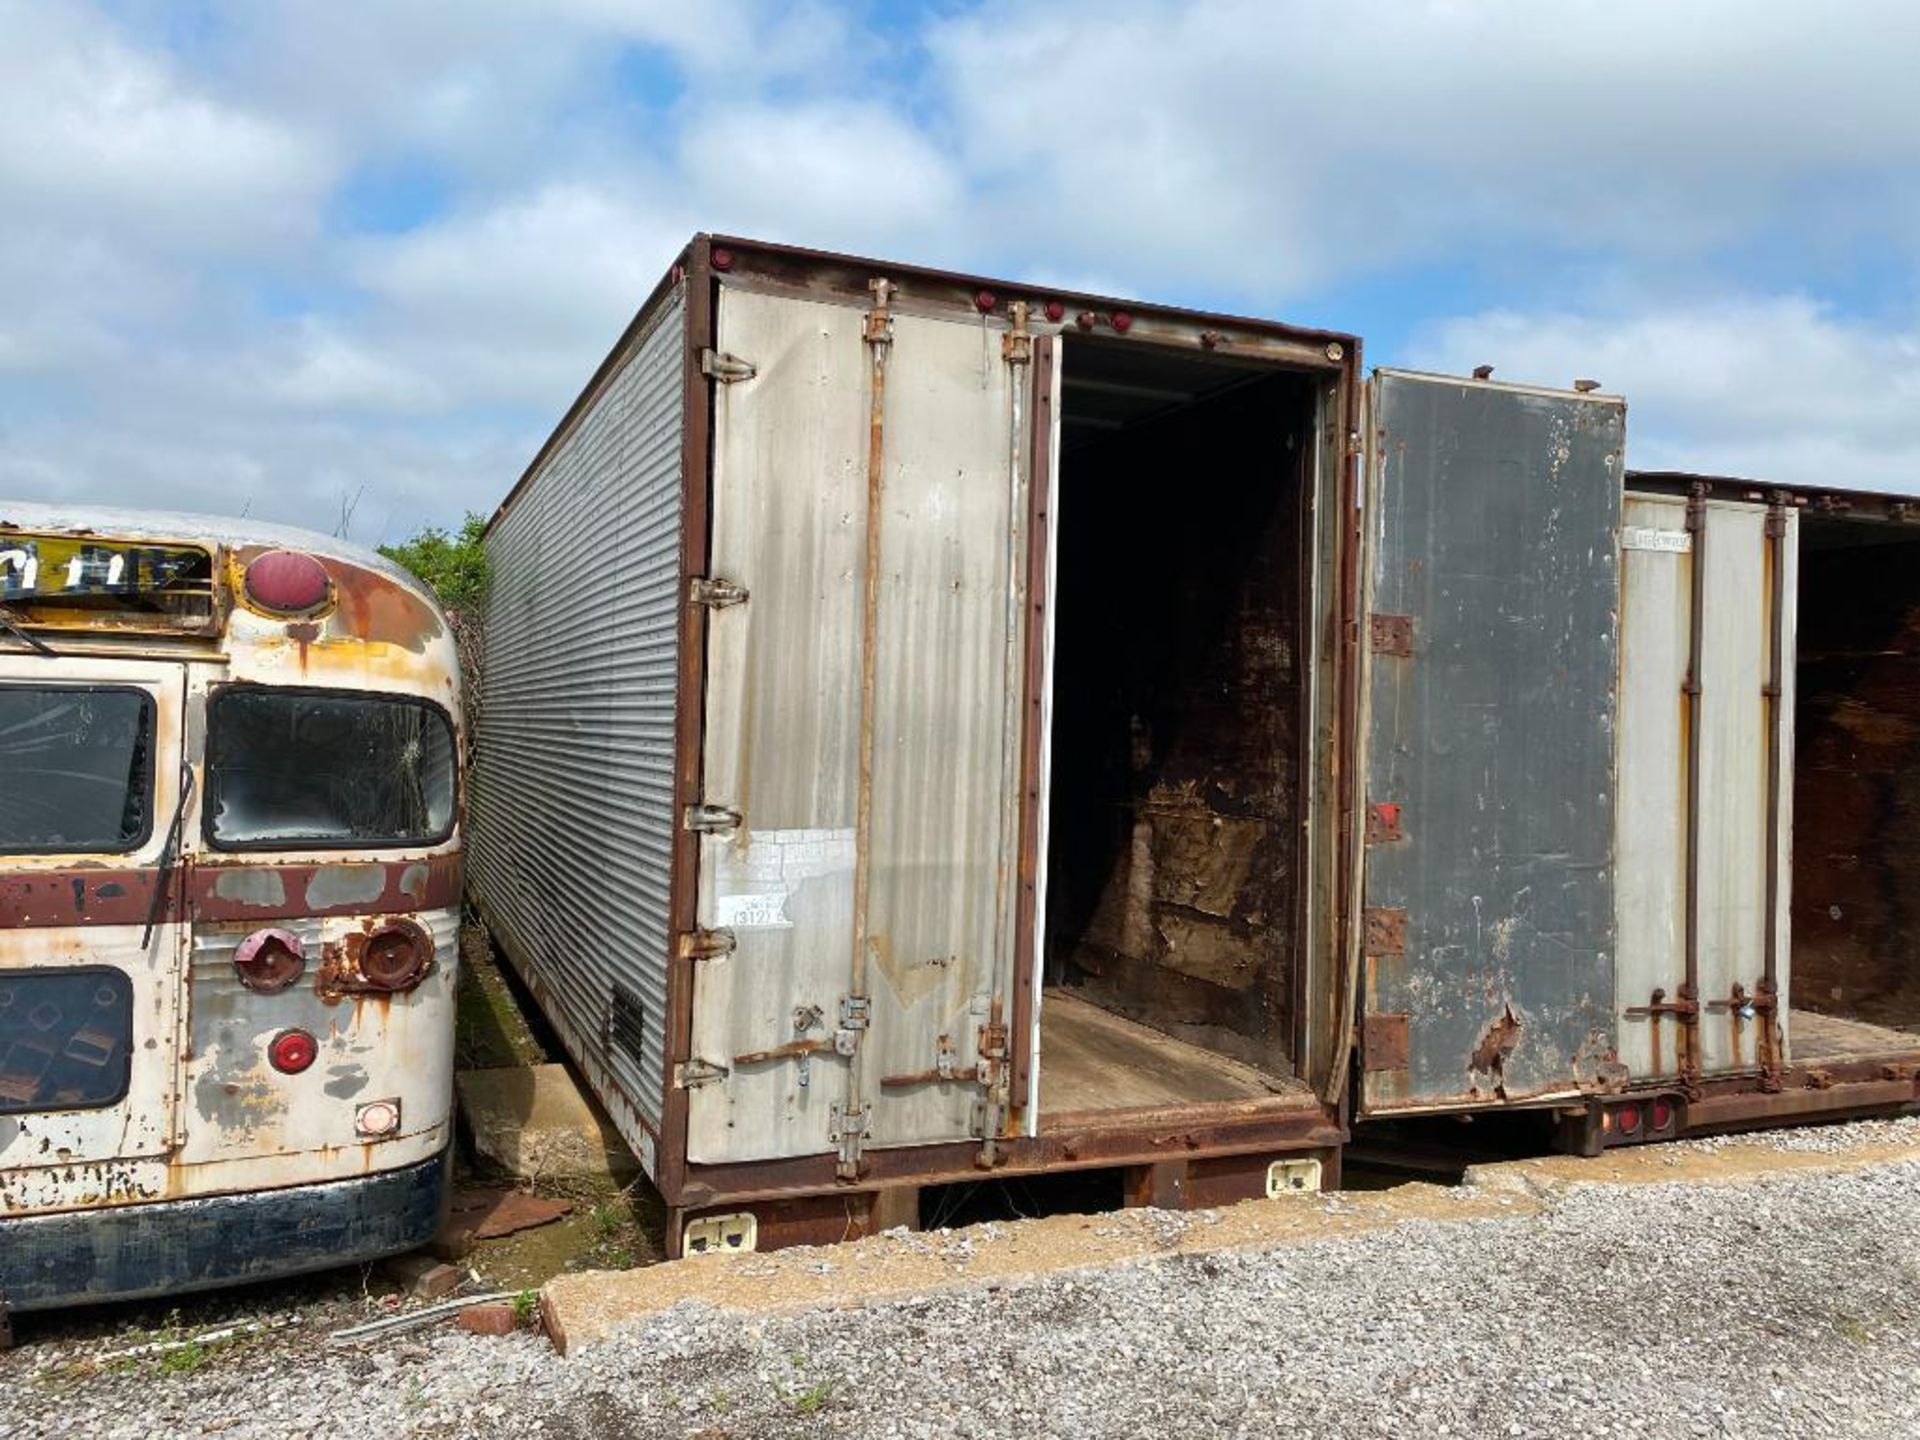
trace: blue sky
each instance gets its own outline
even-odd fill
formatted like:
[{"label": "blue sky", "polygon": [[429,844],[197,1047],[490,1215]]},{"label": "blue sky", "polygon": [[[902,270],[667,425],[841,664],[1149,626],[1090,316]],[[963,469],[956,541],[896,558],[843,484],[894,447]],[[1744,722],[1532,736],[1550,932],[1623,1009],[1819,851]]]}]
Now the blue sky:
[{"label": "blue sky", "polygon": [[847,4],[725,0],[394,0],[359,6],[316,0],[0,0],[0,495],[234,511],[333,530],[349,507],[354,538],[377,542],[495,504],[689,233],[705,228],[1281,318],[1363,334],[1369,359],[1557,384],[1592,375],[1629,397],[1630,460],[1810,483],[1920,491],[1920,112],[1909,71],[1920,37],[1915,5],[1421,0]]}]

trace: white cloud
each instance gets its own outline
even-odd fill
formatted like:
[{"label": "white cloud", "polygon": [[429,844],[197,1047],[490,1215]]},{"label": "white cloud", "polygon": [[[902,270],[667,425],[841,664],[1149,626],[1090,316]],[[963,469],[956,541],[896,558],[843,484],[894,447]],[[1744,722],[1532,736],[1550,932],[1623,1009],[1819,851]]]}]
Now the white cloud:
[{"label": "white cloud", "polygon": [[[1020,225],[1059,260],[1106,265],[1125,255],[1135,283],[1202,277],[1268,299],[1386,265],[1512,254],[1543,246],[1662,259],[1747,240],[1764,224],[1813,241],[1884,236],[1894,222],[1919,246],[1914,169],[1920,158],[1908,58],[1920,44],[1920,6],[1869,0],[1839,10],[1723,0],[1540,4],[1535,0],[1351,0],[1335,7],[1306,0],[1231,0],[1187,6],[1156,0],[1083,0],[1039,8],[1000,1],[935,29],[929,42],[959,143],[1004,225]],[[1808,190],[1845,181],[1849,205],[1813,207]]]},{"label": "white cloud", "polygon": [[1804,295],[1788,295],[1660,304],[1608,315],[1490,312],[1434,324],[1411,348],[1411,364],[1461,374],[1481,363],[1494,364],[1497,378],[1565,385],[1578,376],[1595,378],[1628,400],[1629,465],[1644,469],[1681,469],[1817,487],[1920,493],[1920,328],[1844,319]]},{"label": "white cloud", "polygon": [[170,241],[204,253],[249,248],[311,230],[312,208],[334,176],[335,160],[322,140],[261,113],[220,102],[151,54],[136,50],[87,8],[0,1],[0,159],[0,187],[7,192],[10,228],[61,221],[96,231],[135,225],[143,248]]},{"label": "white cloud", "polygon": [[[1350,0],[1065,0],[1042,7],[1005,1],[871,33],[852,4],[722,0],[393,0],[347,19],[333,0],[201,0],[189,31],[167,0],[0,0],[0,377],[0,488],[222,507],[252,495],[256,513],[332,525],[342,494],[367,487],[363,513],[445,519],[493,505],[692,231],[709,229],[1283,315],[1317,290],[1411,270],[1476,273],[1512,302],[1423,332],[1423,358],[1558,381],[1591,372],[1631,394],[1635,462],[1791,473],[1913,469],[1916,322],[1845,318],[1819,304],[1820,274],[1800,278],[1802,294],[1656,304],[1739,253],[1802,254],[1832,275],[1874,246],[1913,282],[1920,250],[1920,141],[1905,68],[1920,36],[1920,7],[1869,0],[1842,9],[1645,0]],[[386,186],[399,201],[356,234],[352,214]],[[1611,286],[1550,286],[1574,270],[1617,276]],[[1409,288],[1419,319],[1460,305]],[[631,74],[655,75],[660,94],[634,94]]]}]

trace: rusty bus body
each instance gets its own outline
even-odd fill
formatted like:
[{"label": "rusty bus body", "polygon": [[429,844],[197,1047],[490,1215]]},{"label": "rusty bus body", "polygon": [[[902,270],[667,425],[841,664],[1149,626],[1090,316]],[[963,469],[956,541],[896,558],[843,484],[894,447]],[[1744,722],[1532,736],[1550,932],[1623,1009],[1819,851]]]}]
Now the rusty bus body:
[{"label": "rusty bus body", "polygon": [[668,1202],[670,1249],[789,1244],[912,1220],[921,1187],[1062,1170],[1119,1170],[1132,1202],[1197,1205],[1333,1180],[1355,1123],[1511,1106],[1559,1114],[1573,1143],[1596,1144],[1631,1097],[1663,1098],[1663,1134],[1813,1107],[1886,1108],[1914,1099],[1912,1068],[1828,1069],[1821,1100],[1788,1094],[1761,1068],[1669,1074],[1631,1046],[1647,998],[1624,992],[1620,907],[1618,848],[1646,807],[1621,793],[1624,668],[1636,663],[1622,626],[1625,405],[1617,396],[1388,371],[1363,379],[1356,337],[704,235],[685,250],[496,514],[473,801],[473,900]]},{"label": "rusty bus body", "polygon": [[0,1310],[158,1294],[309,1270],[412,1248],[436,1226],[451,1128],[452,1013],[461,886],[459,672],[447,623],[429,591],[377,554],[315,534],[203,517],[0,503],[0,878]]}]

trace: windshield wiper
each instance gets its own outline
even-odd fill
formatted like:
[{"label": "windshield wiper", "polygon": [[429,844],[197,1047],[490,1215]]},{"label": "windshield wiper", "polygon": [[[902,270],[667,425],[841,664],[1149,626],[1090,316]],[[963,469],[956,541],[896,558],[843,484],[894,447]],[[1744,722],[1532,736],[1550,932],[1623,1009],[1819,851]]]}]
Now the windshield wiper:
[{"label": "windshield wiper", "polygon": [[60,658],[59,653],[50,646],[21,627],[10,612],[4,608],[0,608],[0,630],[20,640],[37,653],[48,658]]}]

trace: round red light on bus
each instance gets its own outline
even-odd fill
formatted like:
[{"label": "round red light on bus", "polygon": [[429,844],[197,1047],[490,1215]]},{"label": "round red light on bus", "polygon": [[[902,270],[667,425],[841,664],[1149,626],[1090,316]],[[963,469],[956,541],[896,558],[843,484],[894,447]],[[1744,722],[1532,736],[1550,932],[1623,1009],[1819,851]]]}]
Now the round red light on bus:
[{"label": "round red light on bus", "polygon": [[1640,1107],[1636,1104],[1629,1104],[1618,1107],[1615,1113],[1619,1130],[1624,1134],[1633,1134],[1638,1132],[1641,1126],[1642,1118]]},{"label": "round red light on bus", "polygon": [[974,301],[977,309],[983,313],[989,312],[996,308],[998,302],[995,292],[987,289],[981,289],[976,294]]},{"label": "round red light on bus", "polygon": [[300,938],[284,928],[271,927],[259,930],[247,936],[235,950],[233,966],[242,985],[256,993],[273,994],[287,989],[299,979],[304,969],[304,950]]},{"label": "round red light on bus", "polygon": [[1129,312],[1122,310],[1112,312],[1109,322],[1115,332],[1121,334],[1128,333],[1133,323],[1133,318]]},{"label": "round red light on bus", "polygon": [[1670,1101],[1664,1098],[1654,1099],[1649,1108],[1650,1126],[1655,1131],[1668,1129],[1674,1118],[1673,1106]]},{"label": "round red light on bus", "polygon": [[1055,323],[1059,323],[1065,315],[1065,307],[1063,302],[1057,299],[1046,301],[1045,314],[1048,320]]},{"label": "round red light on bus", "polygon": [[325,567],[312,556],[296,551],[274,550],[261,555],[246,567],[245,582],[246,595],[259,608],[276,614],[301,614],[319,609],[331,596],[331,582]]},{"label": "round red light on bus", "polygon": [[268,1060],[274,1069],[282,1074],[297,1075],[311,1067],[318,1055],[317,1040],[304,1030],[290,1029],[278,1033],[268,1045]]},{"label": "round red light on bus", "polygon": [[363,945],[359,959],[360,976],[370,986],[379,990],[398,991],[415,985],[424,977],[433,957],[434,945],[431,935],[420,925],[411,920],[397,919],[383,922],[374,928]]}]

